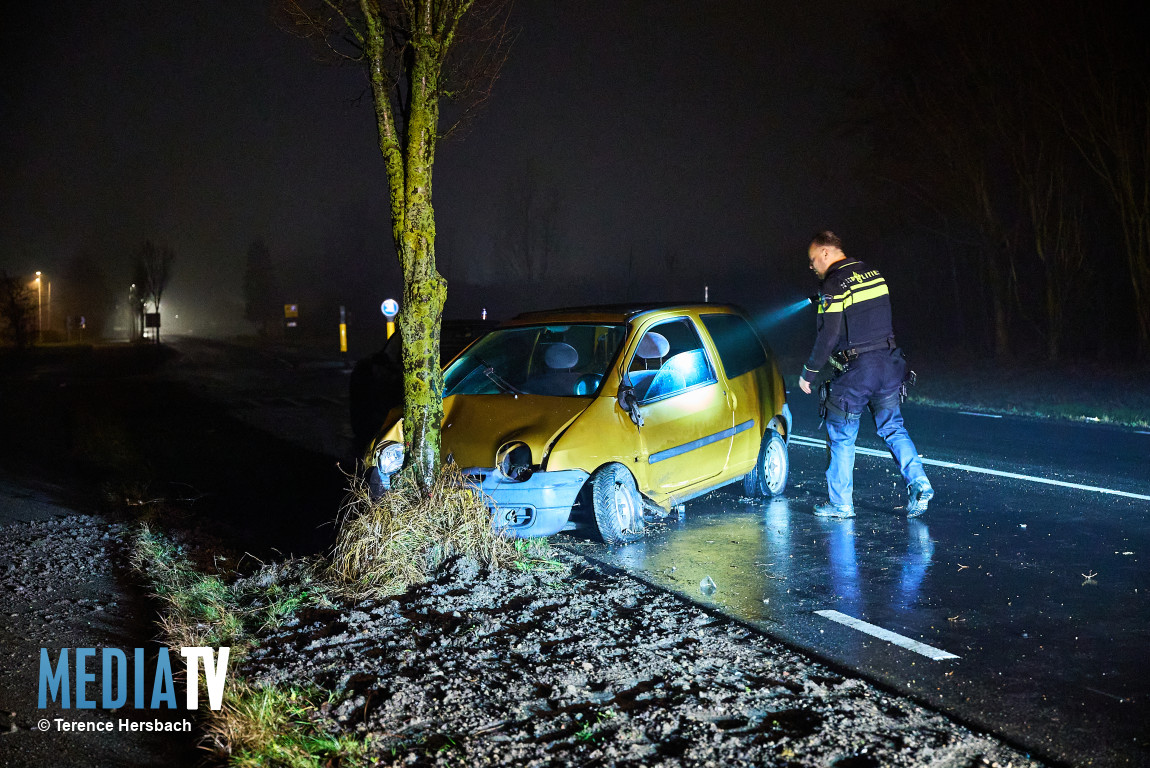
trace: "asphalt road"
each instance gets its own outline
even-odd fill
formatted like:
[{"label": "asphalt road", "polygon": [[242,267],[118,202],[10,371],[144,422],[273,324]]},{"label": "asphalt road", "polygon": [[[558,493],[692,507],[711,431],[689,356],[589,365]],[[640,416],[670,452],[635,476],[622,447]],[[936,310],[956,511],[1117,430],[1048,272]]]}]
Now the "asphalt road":
[{"label": "asphalt road", "polygon": [[[810,400],[792,395],[798,428],[790,447],[791,481],[783,497],[772,501],[748,500],[724,489],[687,505],[686,516],[636,545],[612,549],[584,542],[580,549],[706,604],[712,604],[786,641],[853,669],[1050,759],[1081,765],[1150,765],[1150,679],[1145,654],[1150,645],[1150,577],[1144,568],[1150,549],[1150,433],[1095,424],[1064,424],[906,406],[907,423],[938,494],[924,517],[907,521],[904,492],[894,464],[873,433],[863,438],[855,472],[857,519],[842,521],[814,518],[810,507],[825,496],[825,452]],[[901,637],[877,637],[849,624],[858,619]],[[699,586],[708,575],[716,586],[712,595]]]},{"label": "asphalt road", "polygon": [[[908,424],[938,494],[923,519],[906,521],[901,480],[876,438],[863,432],[856,474],[856,519],[844,522],[814,518],[810,507],[825,496],[824,455],[811,401],[796,393],[791,404],[798,422],[791,446],[791,480],[783,497],[773,501],[747,500],[725,489],[688,504],[685,519],[653,530],[644,542],[608,549],[580,529],[558,540],[700,602],[713,605],[777,637],[1052,759],[1078,765],[1150,765],[1150,678],[1143,656],[1150,645],[1150,582],[1144,567],[1150,541],[1150,434],[1093,424],[1071,425],[906,407]],[[201,410],[167,414],[145,457],[133,457],[205,494],[195,507],[210,515],[215,497],[230,499],[219,511],[234,518],[236,508],[252,516],[238,527],[279,552],[321,551],[330,536],[329,520],[343,486],[336,462],[349,471],[356,457],[347,418],[347,367],[334,355],[299,350],[277,353],[194,339],[170,339],[179,357],[165,365],[165,376],[209,401]],[[166,408],[164,387],[154,382],[116,388],[143,419]],[[875,637],[841,621],[861,620],[907,639]],[[21,455],[55,456],[59,449],[47,441],[22,447]],[[63,391],[79,402],[87,391],[76,381]],[[61,429],[76,430],[76,418],[61,418]],[[706,575],[716,584],[713,592],[699,589]],[[193,465],[182,457],[204,445]]]},{"label": "asphalt road", "polygon": [[[1141,430],[981,415],[907,405],[907,423],[938,494],[925,517],[908,522],[904,514],[905,493],[893,462],[863,420],[854,495],[859,516],[850,522],[819,519],[809,512],[825,495],[825,453],[812,401],[795,392],[790,484],[781,499],[756,502],[726,489],[689,503],[684,519],[653,531],[644,542],[624,547],[605,548],[584,528],[557,539],[702,603],[713,605],[784,640],[1056,761],[1099,766],[1150,765],[1150,678],[1143,655],[1150,646],[1150,578],[1143,567],[1150,547],[1150,435]],[[355,456],[346,410],[347,367],[331,355],[254,353],[190,338],[176,342],[183,364],[175,369],[184,382],[197,382],[237,418],[349,467]],[[840,622],[858,619],[907,639],[881,639]],[[713,595],[699,590],[706,575],[717,585]]]},{"label": "asphalt road", "polygon": [[[893,463],[864,420],[856,471],[856,519],[844,522],[814,518],[810,507],[825,496],[825,453],[812,401],[795,392],[791,479],[784,496],[774,501],[752,501],[726,489],[688,504],[685,519],[653,531],[643,543],[611,549],[597,543],[585,528],[557,539],[705,604],[711,604],[778,637],[1056,761],[1097,766],[1150,765],[1150,678],[1143,656],[1150,644],[1150,578],[1143,567],[1150,548],[1150,433],[1095,424],[1070,424],[906,406],[907,423],[938,494],[923,519],[906,521],[904,489]],[[257,353],[190,339],[176,342],[183,364],[174,369],[185,382],[197,382],[240,420],[350,467],[356,458],[346,410],[347,368],[333,354]],[[857,619],[927,646],[909,649],[840,622]],[[705,575],[717,584],[713,595],[699,590]]]}]

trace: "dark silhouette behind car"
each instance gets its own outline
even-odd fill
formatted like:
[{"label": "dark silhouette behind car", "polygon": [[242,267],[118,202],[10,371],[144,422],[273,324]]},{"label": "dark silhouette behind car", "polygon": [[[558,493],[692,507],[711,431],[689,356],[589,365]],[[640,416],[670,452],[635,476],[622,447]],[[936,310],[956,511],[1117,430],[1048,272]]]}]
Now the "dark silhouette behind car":
[{"label": "dark silhouette behind car", "polygon": [[[403,404],[403,374],[401,356],[401,339],[398,329],[379,351],[357,362],[351,374],[349,384],[349,414],[352,430],[358,443],[365,443],[373,437],[391,409]],[[476,339],[498,324],[494,320],[444,320],[441,329],[441,365],[445,365]]]}]

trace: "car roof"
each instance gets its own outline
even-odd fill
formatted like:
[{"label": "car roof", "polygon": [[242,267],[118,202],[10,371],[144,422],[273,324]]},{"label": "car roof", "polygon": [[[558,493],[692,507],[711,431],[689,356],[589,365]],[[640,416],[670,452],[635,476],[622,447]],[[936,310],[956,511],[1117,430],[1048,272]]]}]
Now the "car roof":
[{"label": "car roof", "polygon": [[558,322],[627,322],[642,314],[656,312],[693,311],[707,313],[742,313],[741,309],[734,304],[654,302],[644,303],[612,304],[592,305],[527,312],[515,316],[502,325],[521,325]]}]

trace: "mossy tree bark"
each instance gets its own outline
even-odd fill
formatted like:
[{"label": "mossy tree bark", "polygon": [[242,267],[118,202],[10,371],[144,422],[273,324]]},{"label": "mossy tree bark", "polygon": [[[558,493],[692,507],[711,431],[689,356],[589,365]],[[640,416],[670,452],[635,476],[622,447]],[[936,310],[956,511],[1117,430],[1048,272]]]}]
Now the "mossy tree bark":
[{"label": "mossy tree bark", "polygon": [[444,60],[453,43],[458,25],[472,3],[466,0],[433,3],[427,0],[406,3],[406,49],[398,60],[405,69],[405,87],[397,94],[397,76],[388,67],[395,31],[376,0],[359,0],[364,23],[363,48],[366,55],[378,129],[380,149],[384,159],[389,189],[393,237],[404,280],[403,302],[397,323],[403,338],[406,468],[423,490],[431,487],[440,469],[443,382],[440,367],[440,330],[447,289],[446,280],[437,272],[435,256],[435,219],[432,197],[433,170],[438,136]]},{"label": "mossy tree bark", "polygon": [[[510,0],[281,0],[281,19],[286,29],[313,42],[324,59],[366,65],[388,185],[393,239],[405,284],[398,322],[403,339],[406,469],[424,491],[430,488],[440,470],[440,425],[443,415],[440,361],[440,328],[448,283],[436,269],[436,225],[431,193],[437,142],[484,102],[505,59],[512,38],[506,26]],[[454,125],[445,132],[440,131],[440,100],[450,98],[459,114]]]}]

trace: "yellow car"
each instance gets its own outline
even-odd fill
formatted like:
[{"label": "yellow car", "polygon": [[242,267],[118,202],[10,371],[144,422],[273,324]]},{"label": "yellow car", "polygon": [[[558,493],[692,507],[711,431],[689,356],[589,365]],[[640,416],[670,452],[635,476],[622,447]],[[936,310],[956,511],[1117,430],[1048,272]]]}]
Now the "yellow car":
[{"label": "yellow car", "polygon": [[[442,448],[445,459],[453,460],[487,497],[495,527],[514,537],[547,536],[569,528],[572,506],[589,503],[603,539],[616,544],[641,538],[646,517],[666,515],[684,502],[727,484],[741,482],[747,495],[779,495],[785,488],[789,467],[787,443],[792,425],[783,382],[770,352],[741,311],[725,304],[588,307],[521,314],[478,339],[446,367]],[[402,409],[393,410],[365,458],[372,488],[380,492],[403,463]]]}]

